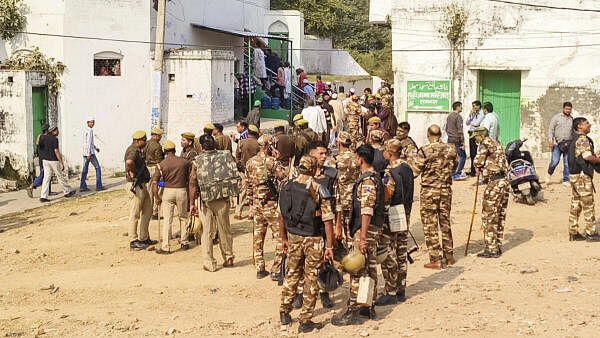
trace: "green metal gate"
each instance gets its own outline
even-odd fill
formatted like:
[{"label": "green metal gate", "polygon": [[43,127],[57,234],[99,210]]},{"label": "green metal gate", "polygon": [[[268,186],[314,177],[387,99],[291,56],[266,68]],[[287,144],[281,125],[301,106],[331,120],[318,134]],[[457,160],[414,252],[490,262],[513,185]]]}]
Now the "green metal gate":
[{"label": "green metal gate", "polygon": [[35,141],[42,132],[41,128],[43,124],[48,122],[47,107],[47,87],[32,87],[32,101],[33,123],[33,130],[34,150],[35,148]]},{"label": "green metal gate", "polygon": [[481,70],[479,73],[479,89],[480,97],[482,102],[492,102],[494,110],[499,117],[500,135],[499,140],[504,145],[516,139],[520,138],[520,128],[521,122],[520,111],[521,71],[493,71]]},{"label": "green metal gate", "polygon": [[[272,52],[276,52],[280,59],[284,62],[288,61],[288,57],[289,43],[290,42],[282,40],[268,39],[268,45]],[[279,36],[288,38],[289,33],[285,32],[269,32],[269,35]]]}]

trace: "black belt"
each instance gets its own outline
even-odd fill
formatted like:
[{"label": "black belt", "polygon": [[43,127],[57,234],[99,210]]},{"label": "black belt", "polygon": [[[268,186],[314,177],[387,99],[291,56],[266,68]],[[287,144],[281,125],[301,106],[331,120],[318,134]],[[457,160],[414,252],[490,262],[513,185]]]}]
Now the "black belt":
[{"label": "black belt", "polygon": [[506,174],[504,173],[499,173],[501,174],[496,174],[491,176],[489,179],[489,181],[492,181],[500,179],[504,179],[506,178]]}]

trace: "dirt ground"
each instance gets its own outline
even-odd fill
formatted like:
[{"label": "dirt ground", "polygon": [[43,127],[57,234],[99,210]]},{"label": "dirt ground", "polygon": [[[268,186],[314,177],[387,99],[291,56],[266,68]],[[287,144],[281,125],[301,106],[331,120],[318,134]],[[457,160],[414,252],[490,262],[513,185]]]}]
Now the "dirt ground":
[{"label": "dirt ground", "polygon": [[[124,190],[64,202],[22,214],[0,217],[0,334],[8,336],[32,335],[65,336],[117,335],[148,336],[171,334],[213,336],[239,335],[248,336],[296,336],[298,309],[291,313],[295,323],[283,331],[278,316],[281,288],[268,279],[256,280],[251,258],[251,224],[248,220],[233,223],[235,267],[210,273],[203,270],[200,247],[166,256],[160,256],[151,251],[131,252],[128,247],[127,228],[127,196]],[[464,253],[474,195],[473,179],[454,184],[452,221],[457,264],[453,267],[438,271],[423,269],[428,257],[424,248],[414,254],[415,264],[409,266],[406,303],[395,306],[379,307],[380,322],[366,321],[360,326],[338,328],[330,324],[331,316],[344,310],[348,294],[348,282],[332,294],[335,304],[334,311],[325,310],[317,303],[315,320],[327,324],[321,331],[313,333],[322,336],[502,336],[525,335],[556,336],[597,336],[600,329],[599,305],[600,243],[568,242],[567,228],[570,188],[555,183],[545,190],[545,201],[531,206],[509,202],[503,257],[496,259],[479,259],[474,255],[483,248],[480,215],[477,213],[469,256]],[[411,228],[419,243],[424,243],[417,202],[413,211]],[[267,264],[272,260],[274,243],[269,234],[266,249]],[[157,221],[151,221],[151,237],[156,239]],[[216,247],[215,252],[221,265],[220,251]],[[379,287],[384,287],[380,274]]]}]

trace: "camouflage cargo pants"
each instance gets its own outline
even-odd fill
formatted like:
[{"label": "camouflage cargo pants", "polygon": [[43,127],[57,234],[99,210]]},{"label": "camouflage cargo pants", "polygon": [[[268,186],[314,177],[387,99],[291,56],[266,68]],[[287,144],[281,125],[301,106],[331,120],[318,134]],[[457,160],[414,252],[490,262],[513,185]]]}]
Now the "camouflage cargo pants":
[{"label": "camouflage cargo pants", "polygon": [[290,313],[292,309],[292,304],[299,281],[304,279],[303,305],[299,317],[301,323],[307,322],[312,319],[319,289],[318,290],[317,276],[319,267],[323,259],[323,249],[324,245],[322,237],[303,237],[292,234],[288,234],[288,253],[286,271],[286,276],[282,292],[282,298],[280,308],[280,312]]},{"label": "camouflage cargo pants", "polygon": [[498,179],[489,182],[483,194],[482,211],[482,221],[485,245],[487,250],[492,252],[496,252],[501,248],[503,236],[504,223],[509,196],[509,189],[510,187],[508,179]]},{"label": "camouflage cargo pants", "polygon": [[343,238],[345,239],[347,245],[350,246],[352,245],[353,239],[350,233],[350,227],[349,229],[350,221],[350,210],[343,210],[341,213],[341,222],[343,234]]},{"label": "camouflage cargo pants", "polygon": [[[367,275],[375,281],[377,281],[377,263],[376,259],[377,245],[381,228],[373,225],[370,225],[368,229],[366,239],[367,244],[366,257],[367,255],[366,267],[360,270],[357,275],[351,276],[350,285],[350,296],[348,302],[348,309],[352,310],[356,310],[360,307],[357,303],[357,299],[359,287],[359,280],[361,276]],[[361,230],[358,230],[353,237],[355,248],[359,248]],[[377,290],[376,283],[374,283],[373,299],[377,299]]]},{"label": "camouflage cargo pants", "polygon": [[398,274],[398,264],[396,255],[397,233],[392,233],[386,225],[380,232],[378,248],[388,248],[389,254],[383,263],[382,261],[381,268],[385,283],[385,291],[387,295],[395,295],[397,290]]},{"label": "camouflage cargo pants", "polygon": [[405,292],[406,287],[407,269],[407,263],[408,231],[401,231],[396,233],[396,258],[398,267],[397,282],[397,293],[401,293]]},{"label": "camouflage cargo pants", "polygon": [[253,219],[253,254],[254,264],[257,271],[265,270],[264,251],[264,245],[267,229],[270,228],[274,236],[274,240],[277,242],[275,257],[273,264],[271,268],[271,272],[279,273],[281,265],[283,251],[279,233],[278,210],[277,202],[273,201],[269,201],[263,204],[260,200],[255,200],[252,207],[254,216]]},{"label": "camouflage cargo pants", "polygon": [[[421,189],[420,202],[420,212],[426,244],[428,248],[430,259],[432,262],[441,260],[443,255],[445,256],[453,254],[453,242],[450,221],[450,215],[452,199],[452,192],[451,188],[438,188],[424,187]],[[441,247],[438,230],[438,225],[442,235]]]},{"label": "camouflage cargo pants", "polygon": [[589,176],[582,173],[577,175],[570,175],[569,179],[572,189],[572,196],[569,217],[569,234],[577,234],[579,231],[579,216],[583,211],[583,223],[585,227],[585,231],[587,235],[594,235],[597,233],[595,227],[595,215],[593,189],[593,184],[592,180]]},{"label": "camouflage cargo pants", "polygon": [[348,124],[348,130],[347,128],[348,133],[350,133],[353,139],[353,143],[356,145],[358,143],[362,140],[362,136],[360,132],[360,127],[358,118],[357,117],[356,121],[349,121]]}]

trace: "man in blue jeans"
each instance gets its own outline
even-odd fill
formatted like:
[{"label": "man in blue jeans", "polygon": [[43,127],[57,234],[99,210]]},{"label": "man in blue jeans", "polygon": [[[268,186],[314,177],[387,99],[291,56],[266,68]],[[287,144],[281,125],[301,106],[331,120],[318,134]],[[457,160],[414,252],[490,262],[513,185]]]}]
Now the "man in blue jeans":
[{"label": "man in blue jeans", "polygon": [[563,112],[556,115],[551,119],[548,134],[549,146],[552,152],[552,155],[545,182],[547,186],[551,181],[551,177],[559,163],[561,155],[563,156],[563,184],[569,186],[568,153],[568,146],[572,138],[572,131],[573,117],[571,116],[572,110],[572,106],[571,102],[563,102]]},{"label": "man in blue jeans", "polygon": [[452,175],[452,180],[463,180],[468,177],[462,173],[466,159],[466,155],[464,141],[463,119],[461,115],[462,109],[462,103],[457,101],[452,104],[453,112],[447,117],[446,126],[446,131],[448,138],[448,143],[454,145],[458,155],[459,161],[457,169]]},{"label": "man in blue jeans", "polygon": [[89,191],[86,182],[88,172],[88,168],[90,163],[91,162],[95,169],[96,175],[96,191],[105,190],[102,184],[101,175],[101,169],[95,154],[101,150],[95,146],[94,141],[94,137],[93,128],[95,124],[95,120],[93,117],[89,117],[87,121],[87,126],[84,130],[83,137],[83,155],[84,161],[83,165],[81,181],[80,186],[80,191]]}]

